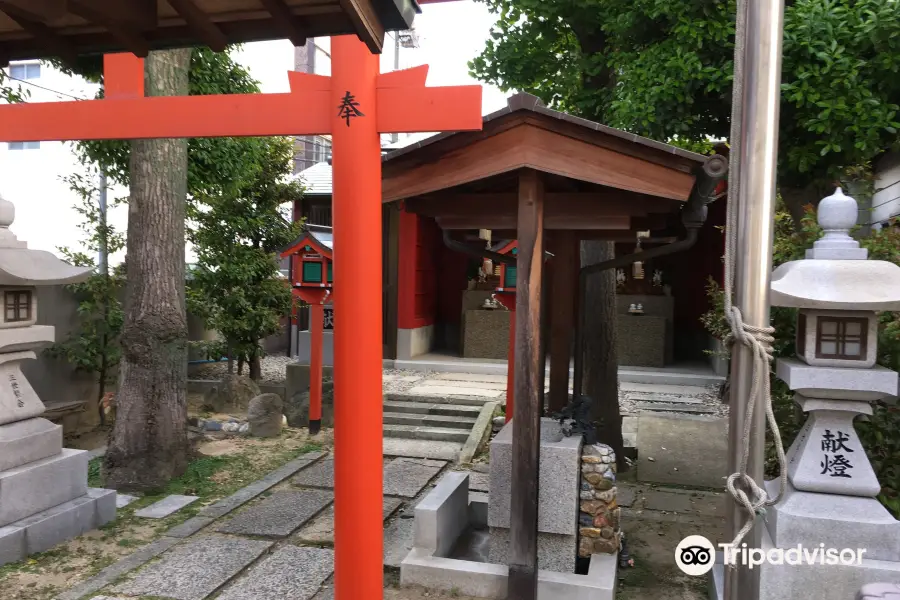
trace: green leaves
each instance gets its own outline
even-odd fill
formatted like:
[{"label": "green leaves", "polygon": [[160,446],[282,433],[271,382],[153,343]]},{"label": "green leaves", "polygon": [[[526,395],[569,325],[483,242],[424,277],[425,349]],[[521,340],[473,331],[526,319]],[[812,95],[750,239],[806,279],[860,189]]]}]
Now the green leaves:
[{"label": "green leaves", "polygon": [[247,140],[251,152],[244,155],[239,170],[247,174],[244,178],[222,185],[221,192],[203,191],[196,196],[190,208],[191,227],[188,234],[199,260],[191,272],[187,296],[190,312],[204,317],[208,326],[218,331],[225,345],[216,349],[234,357],[252,357],[260,353],[259,340],[277,332],[282,318],[291,310],[292,298],[289,282],[280,277],[277,252],[300,234],[300,225],[284,220],[279,209],[284,204],[294,202],[302,197],[302,185],[288,179],[293,167],[293,141],[288,138],[260,138]]},{"label": "green leaves", "polygon": [[[484,51],[469,64],[473,76],[507,90],[531,92],[553,107],[655,139],[685,144],[729,137],[733,72],[735,0],[700,2],[690,0],[479,0],[500,16]],[[796,0],[786,6],[780,141],[780,177],[782,183],[801,188],[814,181],[836,177],[846,165],[861,164],[891,147],[900,147],[896,133],[900,126],[900,22],[896,0]]]}]

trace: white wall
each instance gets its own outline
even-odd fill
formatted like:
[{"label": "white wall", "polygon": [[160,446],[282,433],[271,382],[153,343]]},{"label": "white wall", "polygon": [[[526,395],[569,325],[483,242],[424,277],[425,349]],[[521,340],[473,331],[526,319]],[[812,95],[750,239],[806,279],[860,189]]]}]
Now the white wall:
[{"label": "white wall", "polygon": [[875,189],[872,205],[872,223],[882,223],[893,217],[900,216],[900,153],[892,153],[882,157],[875,165],[876,176]]},{"label": "white wall", "polygon": [[[68,246],[79,250],[83,233],[77,226],[83,219],[74,209],[77,197],[61,179],[67,175],[83,171],[77,161],[71,143],[55,142],[40,142],[38,149],[10,149],[10,144],[0,141],[0,194],[16,206],[16,218],[11,230],[32,248],[56,252],[59,246]],[[27,79],[25,83],[11,81],[29,94],[28,102],[62,101],[93,98],[100,87],[80,78],[68,76],[43,63],[40,67],[40,77]],[[123,206],[109,212],[109,223],[123,231],[127,224],[127,208]],[[127,195],[127,191],[120,187],[111,189],[109,193],[110,198]],[[124,258],[124,251],[110,258],[113,265]]]}]

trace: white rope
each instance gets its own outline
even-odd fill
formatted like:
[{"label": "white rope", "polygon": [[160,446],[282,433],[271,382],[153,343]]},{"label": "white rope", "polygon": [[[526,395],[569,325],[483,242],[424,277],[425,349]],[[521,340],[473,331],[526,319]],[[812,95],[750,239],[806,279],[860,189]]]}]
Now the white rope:
[{"label": "white rope", "polygon": [[[732,200],[727,205],[724,296],[725,317],[732,330],[725,341],[731,348],[737,342],[749,348],[752,354],[752,383],[744,417],[742,437],[742,452],[738,472],[730,475],[726,482],[727,491],[746,511],[745,521],[732,543],[737,547],[754,526],[757,515],[764,516],[766,507],[776,504],[783,494],[787,484],[787,474],[785,454],[771,401],[770,374],[775,329],[771,327],[755,327],[744,323],[741,311],[733,303],[737,230],[739,230],[737,201],[742,159],[739,148],[734,142],[742,138],[743,107],[740,99],[742,94],[743,50],[745,38],[747,0],[738,0],[735,47],[734,98],[732,109],[729,194]],[[779,492],[775,498],[769,498],[766,491],[747,474],[750,448],[750,437],[760,396],[764,405],[767,422],[773,434],[779,465]]]}]

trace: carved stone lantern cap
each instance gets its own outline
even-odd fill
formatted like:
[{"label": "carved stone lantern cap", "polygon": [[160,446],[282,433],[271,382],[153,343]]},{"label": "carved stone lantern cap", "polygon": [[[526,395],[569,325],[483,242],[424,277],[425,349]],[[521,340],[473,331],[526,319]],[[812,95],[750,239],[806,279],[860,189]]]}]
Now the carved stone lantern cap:
[{"label": "carved stone lantern cap", "polygon": [[89,276],[92,269],[88,267],[75,267],[61,260],[48,251],[28,249],[26,242],[18,240],[14,233],[9,229],[15,218],[15,209],[12,203],[0,197],[0,285],[15,286],[32,286],[76,283],[84,280]]},{"label": "carved stone lantern cap", "polygon": [[798,308],[866,311],[900,310],[900,267],[890,262],[867,260],[867,250],[859,247],[859,243],[848,234],[857,221],[858,209],[856,201],[837,188],[834,194],[821,201],[818,210],[818,222],[825,233],[806,254],[806,259],[785,263],[774,270],[771,280],[771,305]]}]

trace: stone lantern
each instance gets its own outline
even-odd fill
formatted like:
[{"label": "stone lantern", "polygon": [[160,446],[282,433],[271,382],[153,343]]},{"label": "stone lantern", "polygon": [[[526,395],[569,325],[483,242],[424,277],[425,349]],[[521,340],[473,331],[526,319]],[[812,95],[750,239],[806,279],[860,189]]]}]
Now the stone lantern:
[{"label": "stone lantern", "polygon": [[48,252],[30,249],[8,229],[15,217],[13,204],[0,197],[0,300],[3,304],[0,314],[0,565],[19,560],[29,554],[46,550],[58,543],[100,526],[115,517],[116,491],[87,488],[88,452],[80,450],[63,449],[62,427],[40,417],[45,411],[44,405],[21,371],[20,362],[38,357],[34,352],[54,342],[54,326],[36,325],[39,309],[36,291],[38,286],[67,284],[82,281],[88,277],[91,269],[71,266]]},{"label": "stone lantern", "polygon": [[[796,598],[852,598],[862,583],[878,581],[900,582],[900,525],[876,498],[881,488],[852,422],[858,415],[872,415],[871,402],[898,396],[898,373],[876,365],[878,326],[878,311],[900,311],[900,267],[890,262],[867,260],[867,251],[848,234],[857,221],[858,204],[839,189],[820,202],[817,219],[825,234],[807,253],[805,259],[780,265],[771,276],[771,305],[798,308],[796,357],[777,360],[776,374],[795,394],[795,400],[809,418],[786,454],[788,485],[782,500],[766,513],[763,548],[789,550],[801,545],[810,552],[817,549],[863,549],[862,561],[850,560],[849,552],[831,562],[824,556],[821,565],[762,565],[760,599],[769,600]],[[776,480],[766,483],[770,497],[778,492]]]}]

